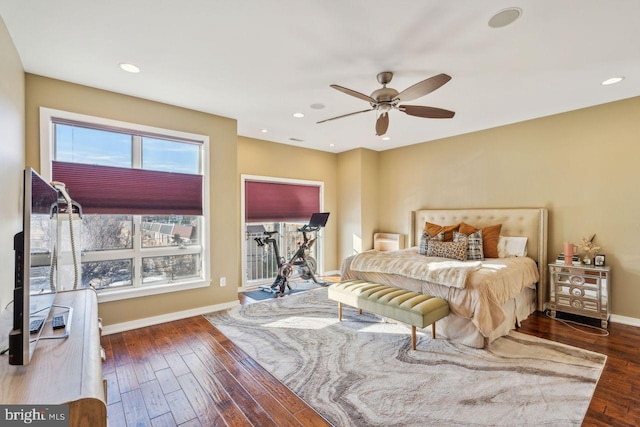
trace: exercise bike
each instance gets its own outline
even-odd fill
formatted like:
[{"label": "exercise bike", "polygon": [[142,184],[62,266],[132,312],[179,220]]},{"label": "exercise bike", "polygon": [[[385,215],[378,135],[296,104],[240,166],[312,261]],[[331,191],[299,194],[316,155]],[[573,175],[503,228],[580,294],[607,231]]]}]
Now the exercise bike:
[{"label": "exercise bike", "polygon": [[[260,286],[260,289],[267,292],[273,293],[275,297],[284,296],[286,290],[292,291],[288,280],[296,267],[303,279],[311,281],[325,287],[328,283],[318,281],[315,275],[317,264],[316,260],[307,254],[317,239],[317,231],[321,228],[325,226],[328,219],[329,213],[314,213],[308,223],[296,230],[302,233],[303,241],[300,243],[296,252],[288,261],[283,257],[280,256],[278,242],[273,236],[279,232],[275,231],[265,231],[262,237],[254,239],[259,247],[268,246],[272,246],[278,265],[278,274],[272,285],[266,285]],[[316,232],[316,236],[310,238],[308,233]]]}]

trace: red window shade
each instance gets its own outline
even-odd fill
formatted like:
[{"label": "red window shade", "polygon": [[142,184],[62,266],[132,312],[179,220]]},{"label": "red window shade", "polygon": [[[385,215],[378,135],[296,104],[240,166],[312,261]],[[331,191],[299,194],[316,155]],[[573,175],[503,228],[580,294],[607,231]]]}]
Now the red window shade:
[{"label": "red window shade", "polygon": [[245,222],[308,221],[312,213],[320,211],[320,186],[253,181],[246,180],[245,185]]},{"label": "red window shade", "polygon": [[202,215],[202,196],[203,176],[196,175],[166,172],[53,161],[53,180],[65,183],[70,197],[81,205],[85,213],[108,214]]}]

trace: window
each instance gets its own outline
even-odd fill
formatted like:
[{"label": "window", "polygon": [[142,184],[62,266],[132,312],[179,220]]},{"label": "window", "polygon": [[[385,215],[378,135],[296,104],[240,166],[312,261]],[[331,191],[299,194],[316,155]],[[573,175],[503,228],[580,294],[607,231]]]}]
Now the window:
[{"label": "window", "polygon": [[[274,236],[278,243],[279,255],[289,260],[297,251],[301,236],[297,229],[308,222],[313,213],[322,211],[324,182],[258,176],[242,175],[242,193],[241,202],[244,213],[242,220],[242,228],[244,232],[242,249],[243,287],[249,288],[273,281],[277,274],[277,260],[272,248],[255,239],[263,238],[264,231],[278,231]],[[312,246],[308,255],[317,264],[314,273],[321,273],[323,268],[322,230],[316,234],[316,243]]]},{"label": "window", "polygon": [[41,108],[41,140],[42,175],[66,184],[69,194],[83,209],[81,245],[82,257],[82,286],[92,286],[98,290],[100,302],[209,285],[208,254],[208,236],[204,227],[208,222],[208,188],[205,178],[208,168],[208,137]]}]

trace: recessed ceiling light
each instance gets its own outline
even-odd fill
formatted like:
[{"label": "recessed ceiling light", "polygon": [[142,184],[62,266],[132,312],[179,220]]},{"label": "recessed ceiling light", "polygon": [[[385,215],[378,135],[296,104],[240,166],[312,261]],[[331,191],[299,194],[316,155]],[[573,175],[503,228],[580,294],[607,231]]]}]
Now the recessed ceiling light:
[{"label": "recessed ceiling light", "polygon": [[139,73],[140,71],[139,67],[138,67],[135,65],[128,63],[120,63],[119,65],[122,70],[132,73]]},{"label": "recessed ceiling light", "polygon": [[499,28],[504,27],[512,23],[519,18],[522,13],[522,9],[516,7],[512,7],[503,10],[497,13],[489,20],[488,25],[493,28]]},{"label": "recessed ceiling light", "polygon": [[304,114],[300,112],[295,112],[297,113],[293,113],[293,117],[299,118],[303,118],[305,116]]},{"label": "recessed ceiling light", "polygon": [[310,105],[310,108],[319,110],[320,109],[324,109],[325,107],[325,105],[320,103],[315,103]]},{"label": "recessed ceiling light", "polygon": [[264,133],[268,133],[268,129],[263,128],[263,129],[260,130],[260,132]]},{"label": "recessed ceiling light", "polygon": [[610,85],[618,83],[625,79],[623,78],[625,77],[612,77],[614,78],[610,78],[602,82],[601,81],[601,85]]},{"label": "recessed ceiling light", "polygon": [[335,144],[332,143],[328,146],[332,147],[335,147]]},{"label": "recessed ceiling light", "polygon": [[391,137],[387,136],[383,136],[385,137],[382,137],[382,140],[386,141],[391,140]]}]

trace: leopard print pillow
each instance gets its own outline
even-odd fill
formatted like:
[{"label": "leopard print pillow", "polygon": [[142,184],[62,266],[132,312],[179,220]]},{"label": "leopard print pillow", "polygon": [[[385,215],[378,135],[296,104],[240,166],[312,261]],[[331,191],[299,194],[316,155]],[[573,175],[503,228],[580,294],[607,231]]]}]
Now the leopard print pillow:
[{"label": "leopard print pillow", "polygon": [[467,241],[455,242],[443,242],[431,240],[428,242],[426,255],[433,257],[440,257],[466,261],[467,257]]}]

